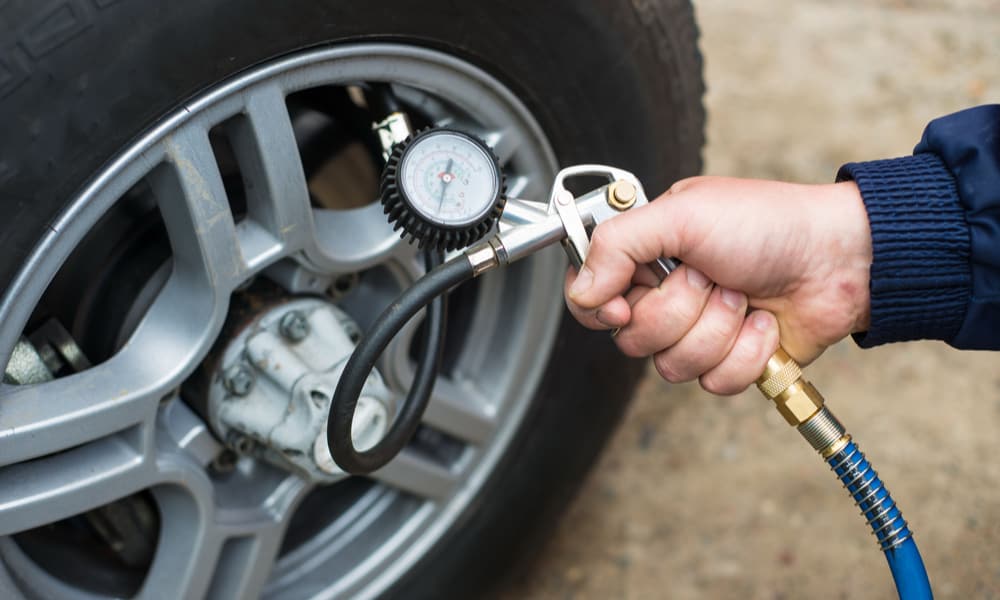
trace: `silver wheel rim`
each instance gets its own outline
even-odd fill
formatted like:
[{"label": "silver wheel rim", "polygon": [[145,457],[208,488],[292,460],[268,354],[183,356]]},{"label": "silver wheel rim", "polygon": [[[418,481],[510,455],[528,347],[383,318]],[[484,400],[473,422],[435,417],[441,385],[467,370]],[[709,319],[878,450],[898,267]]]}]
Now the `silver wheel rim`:
[{"label": "silver wheel rim", "polygon": [[[183,597],[370,597],[386,590],[422,558],[475,497],[508,448],[539,383],[560,319],[561,255],[549,251],[481,281],[466,340],[452,376],[439,381],[424,424],[462,443],[460,450],[447,464],[407,451],[375,476],[377,484],[303,543],[278,557],[284,532],[310,486],[297,477],[260,464],[244,462],[235,477],[220,483],[205,470],[220,447],[199,417],[176,397],[176,389],[208,352],[225,319],[230,293],[246,279],[287,257],[332,274],[383,265],[404,282],[421,274],[418,258],[385,224],[378,205],[337,212],[311,209],[285,96],[308,87],[364,81],[387,81],[400,86],[399,93],[443,124],[463,126],[489,141],[506,166],[510,195],[539,198],[557,168],[553,152],[536,121],[512,93],[484,71],[446,54],[403,44],[354,44],[302,53],[250,71],[196,98],[139,139],[107,167],[70,204],[25,263],[0,303],[0,356],[8,357],[50,280],[82,238],[126,191],[143,178],[154,188],[173,252],[173,268],[168,280],[125,345],[111,359],[84,371],[37,385],[0,387],[0,536],[0,587],[42,597],[94,597],[54,576],[27,557],[9,535],[75,515],[144,489],[153,492],[162,523],[156,552],[139,596],[168,593]],[[210,127],[238,117],[245,160],[256,161],[246,220],[234,222],[207,134]],[[413,369],[407,354],[415,323],[388,351],[383,367],[387,378],[402,388]]]}]

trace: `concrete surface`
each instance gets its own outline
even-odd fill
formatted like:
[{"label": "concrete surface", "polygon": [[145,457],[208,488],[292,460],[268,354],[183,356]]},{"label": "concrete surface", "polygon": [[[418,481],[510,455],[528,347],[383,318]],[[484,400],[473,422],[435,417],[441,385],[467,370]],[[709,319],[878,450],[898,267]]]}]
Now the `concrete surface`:
[{"label": "concrete surface", "polygon": [[[829,470],[754,390],[732,398],[715,398],[690,385],[670,387],[650,372],[626,419],[550,543],[529,572],[518,574],[501,598],[613,598],[895,598],[891,578],[871,535]],[[908,154],[929,119],[967,106],[1000,99],[1000,3],[993,1],[877,1],[765,0],[742,3],[708,0],[696,3],[703,35],[709,113],[706,173],[827,183],[842,162]],[[914,343],[863,351],[847,341],[829,350],[807,372],[877,466],[913,526],[939,598],[1000,598],[1000,466],[995,458],[1000,417],[1000,354],[958,352],[938,343]]]}]

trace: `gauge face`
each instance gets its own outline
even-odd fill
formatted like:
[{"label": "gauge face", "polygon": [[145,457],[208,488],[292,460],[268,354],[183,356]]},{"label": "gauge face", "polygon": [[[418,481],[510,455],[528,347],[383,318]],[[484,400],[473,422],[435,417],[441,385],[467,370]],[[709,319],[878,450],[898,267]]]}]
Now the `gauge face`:
[{"label": "gauge face", "polygon": [[478,140],[455,131],[446,130],[430,132],[414,140],[401,157],[398,185],[409,205],[423,218],[438,225],[449,227],[461,227],[476,223],[492,209],[499,193],[501,177],[494,159]]}]

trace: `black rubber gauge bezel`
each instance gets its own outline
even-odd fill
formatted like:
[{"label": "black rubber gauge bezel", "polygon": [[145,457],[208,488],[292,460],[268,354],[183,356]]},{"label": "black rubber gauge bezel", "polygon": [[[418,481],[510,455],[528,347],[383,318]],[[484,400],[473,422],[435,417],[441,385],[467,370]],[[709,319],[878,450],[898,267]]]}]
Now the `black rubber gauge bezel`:
[{"label": "black rubber gauge bezel", "polygon": [[[384,211],[395,230],[401,230],[400,236],[421,247],[447,251],[466,247],[481,239],[492,229],[501,215],[506,202],[505,191],[505,177],[499,161],[492,149],[482,139],[457,129],[440,127],[421,130],[393,147],[382,175],[380,186],[380,198]],[[466,223],[456,224],[439,223],[427,218],[407,196],[404,187],[400,182],[401,169],[409,151],[421,140],[446,133],[462,137],[481,148],[493,163],[497,179],[493,198],[484,207],[480,214]]]}]

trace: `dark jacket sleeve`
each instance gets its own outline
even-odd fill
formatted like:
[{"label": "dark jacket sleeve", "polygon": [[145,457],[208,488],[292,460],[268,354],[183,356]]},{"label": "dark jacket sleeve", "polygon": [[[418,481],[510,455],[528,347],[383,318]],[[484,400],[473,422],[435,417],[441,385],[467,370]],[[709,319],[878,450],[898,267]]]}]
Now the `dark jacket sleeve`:
[{"label": "dark jacket sleeve", "polygon": [[922,339],[938,339],[964,349],[1000,349],[1000,104],[972,108],[931,121],[912,156],[843,165],[837,180],[853,179],[859,186],[869,217],[872,232],[873,262],[871,269],[871,323],[869,331],[854,337],[865,348],[888,342]]}]

